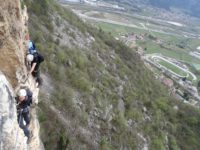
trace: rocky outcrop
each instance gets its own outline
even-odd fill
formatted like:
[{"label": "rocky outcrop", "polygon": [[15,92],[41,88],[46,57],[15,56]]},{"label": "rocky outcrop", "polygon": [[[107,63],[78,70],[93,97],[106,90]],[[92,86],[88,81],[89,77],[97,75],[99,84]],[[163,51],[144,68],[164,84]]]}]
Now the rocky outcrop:
[{"label": "rocky outcrop", "polygon": [[0,69],[5,75],[8,79],[11,84],[11,85],[15,87],[18,83],[18,78],[25,72],[24,65],[24,49],[25,51],[24,42],[24,38],[27,33],[27,29],[26,24],[28,17],[27,19],[26,9],[21,10],[20,0],[0,0],[1,5],[0,6],[0,53],[1,51],[0,60]]},{"label": "rocky outcrop", "polygon": [[[39,137],[39,128],[40,130],[39,123],[37,117],[36,109],[35,108],[31,108],[31,121],[30,128],[29,128],[31,131],[33,136],[31,141],[28,146],[26,140],[28,139],[24,136],[23,130],[19,128],[19,126],[17,122],[16,103],[15,104],[14,94],[13,90],[11,86],[4,75],[0,72],[0,150],[27,150],[25,149],[34,150],[43,150],[44,148]],[[33,101],[37,103],[38,97],[39,89],[35,87],[35,83],[33,78],[31,76],[23,86],[29,87],[30,89],[33,93]],[[18,90],[17,88],[16,91]]]},{"label": "rocky outcrop", "polygon": [[8,82],[5,76],[1,73],[0,74],[0,150],[21,150],[25,149],[26,145],[26,139],[24,136],[24,135],[17,122],[17,117],[15,103],[13,90],[11,86]]},{"label": "rocky outcrop", "polygon": [[33,93],[33,100],[36,104],[38,101],[38,97],[39,89],[35,85],[35,80],[30,76],[27,81],[23,83],[24,78],[25,78],[27,73],[24,60],[25,53],[26,49],[26,45],[27,41],[25,39],[26,35],[28,35],[27,21],[28,19],[27,11],[25,5],[22,10],[20,0],[0,0],[1,5],[0,6],[0,53],[1,51],[0,60],[0,150],[27,150],[25,149],[34,150],[40,150],[44,149],[39,137],[39,123],[37,117],[36,108],[31,108],[31,123],[29,128],[33,135],[31,142],[27,145],[27,138],[25,137],[22,129],[20,129],[18,124],[17,119],[16,103],[14,97],[16,92],[21,86],[25,86],[29,88]]}]

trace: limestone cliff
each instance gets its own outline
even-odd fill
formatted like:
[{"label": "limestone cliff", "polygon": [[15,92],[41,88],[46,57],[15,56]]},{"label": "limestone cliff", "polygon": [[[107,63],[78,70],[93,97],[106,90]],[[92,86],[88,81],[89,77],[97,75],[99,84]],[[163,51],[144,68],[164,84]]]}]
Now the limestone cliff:
[{"label": "limestone cliff", "polygon": [[17,118],[16,105],[14,97],[17,91],[21,86],[25,86],[29,88],[33,91],[33,101],[37,103],[39,89],[35,87],[35,81],[30,77],[24,84],[23,81],[27,73],[25,65],[24,59],[26,48],[26,42],[25,38],[28,33],[27,23],[28,17],[27,12],[25,6],[22,10],[20,0],[0,0],[1,5],[0,6],[0,53],[1,51],[0,60],[0,150],[22,150],[27,149],[38,150],[43,149],[42,145],[39,138],[39,124],[37,118],[36,111],[35,107],[31,109],[31,122],[30,129],[33,134],[33,137],[29,145],[26,144],[26,138],[23,132],[19,127],[17,122]]},{"label": "limestone cliff", "polygon": [[18,0],[7,0],[9,1],[0,0],[1,5],[0,8],[0,48],[1,52],[0,59],[0,68],[1,70],[6,76],[10,82],[14,87],[16,86],[18,82],[17,77],[21,76],[19,75],[23,73],[24,73],[24,47],[23,45],[24,41],[24,37],[27,31],[27,29],[25,25],[28,18],[26,16],[26,9],[22,10],[20,8],[20,1]]},{"label": "limestone cliff", "polygon": [[5,76],[1,73],[0,74],[0,143],[0,150],[24,149],[26,145],[26,139],[25,139],[22,131],[19,127],[17,121],[16,106],[15,108],[14,94],[11,86],[8,82]]}]

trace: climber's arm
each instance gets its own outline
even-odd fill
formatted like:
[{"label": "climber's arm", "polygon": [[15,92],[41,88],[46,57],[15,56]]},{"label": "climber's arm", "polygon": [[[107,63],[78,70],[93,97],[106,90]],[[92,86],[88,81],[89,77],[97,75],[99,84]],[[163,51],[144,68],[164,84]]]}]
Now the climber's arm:
[{"label": "climber's arm", "polygon": [[36,66],[37,63],[33,63],[30,71],[29,72],[30,75],[34,70]]}]

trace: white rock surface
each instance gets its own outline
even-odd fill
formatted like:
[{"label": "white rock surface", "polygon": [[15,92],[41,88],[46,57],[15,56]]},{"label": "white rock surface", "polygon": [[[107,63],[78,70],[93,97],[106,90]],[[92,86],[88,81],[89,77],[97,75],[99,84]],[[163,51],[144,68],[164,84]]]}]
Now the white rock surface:
[{"label": "white rock surface", "polygon": [[7,80],[5,76],[0,72],[0,150],[22,150],[26,149],[27,145],[26,144],[26,140],[27,140],[23,132],[19,127],[17,122],[17,118],[16,107],[14,96],[12,87],[10,85]]}]

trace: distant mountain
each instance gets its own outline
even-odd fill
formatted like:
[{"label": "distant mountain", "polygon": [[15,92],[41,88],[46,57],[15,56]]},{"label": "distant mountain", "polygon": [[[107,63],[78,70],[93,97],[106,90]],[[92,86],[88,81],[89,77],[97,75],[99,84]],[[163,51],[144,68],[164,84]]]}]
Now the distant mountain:
[{"label": "distant mountain", "polygon": [[132,5],[142,4],[151,5],[156,7],[165,9],[170,10],[171,7],[175,7],[181,9],[185,9],[185,12],[187,12],[187,14],[197,17],[200,17],[200,4],[199,0],[103,0],[106,1],[112,1],[121,3],[125,4]]},{"label": "distant mountain", "polygon": [[200,17],[200,4],[198,0],[172,0],[174,1],[170,0],[149,0],[149,4],[153,5],[154,6],[160,7],[166,9],[170,9],[171,7],[175,7],[187,10],[187,12],[191,15],[198,17]]}]

